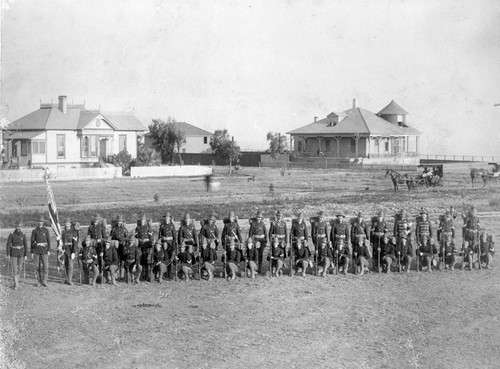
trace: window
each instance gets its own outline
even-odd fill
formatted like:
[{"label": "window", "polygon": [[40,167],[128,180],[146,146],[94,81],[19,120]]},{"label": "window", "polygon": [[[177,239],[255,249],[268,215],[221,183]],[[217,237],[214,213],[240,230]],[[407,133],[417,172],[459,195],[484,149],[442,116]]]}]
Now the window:
[{"label": "window", "polygon": [[302,148],[303,144],[302,141],[298,141],[298,151],[301,152],[302,152]]},{"label": "window", "polygon": [[92,157],[97,157],[97,136],[90,136],[90,149],[89,156]]},{"label": "window", "polygon": [[21,155],[22,157],[26,157],[28,153],[28,141],[26,140],[22,140],[21,143]]},{"label": "window", "polygon": [[387,139],[384,143],[385,152],[389,152],[389,142]]},{"label": "window", "polygon": [[88,157],[89,155],[89,138],[88,136],[84,136],[82,139],[82,143],[81,154],[82,157]]},{"label": "window", "polygon": [[203,139],[203,143],[206,144],[208,143],[208,137],[205,136]]},{"label": "window", "polygon": [[65,135],[57,135],[57,158],[65,158]]},{"label": "window", "polygon": [[119,151],[127,150],[127,135],[119,135]]},{"label": "window", "polygon": [[32,141],[32,154],[45,154],[45,141]]},{"label": "window", "polygon": [[355,153],[356,151],[356,140],[353,138],[351,138],[350,141],[351,153]]}]

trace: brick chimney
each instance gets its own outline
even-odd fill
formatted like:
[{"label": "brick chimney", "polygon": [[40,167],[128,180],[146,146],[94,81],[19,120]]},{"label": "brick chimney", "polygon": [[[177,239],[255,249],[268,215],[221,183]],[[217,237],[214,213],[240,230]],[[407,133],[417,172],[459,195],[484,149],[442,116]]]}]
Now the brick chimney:
[{"label": "brick chimney", "polygon": [[353,98],[353,108],[356,108],[356,98]]},{"label": "brick chimney", "polygon": [[60,111],[64,114],[68,113],[67,112],[67,96],[59,96],[58,98],[59,102],[58,107]]}]

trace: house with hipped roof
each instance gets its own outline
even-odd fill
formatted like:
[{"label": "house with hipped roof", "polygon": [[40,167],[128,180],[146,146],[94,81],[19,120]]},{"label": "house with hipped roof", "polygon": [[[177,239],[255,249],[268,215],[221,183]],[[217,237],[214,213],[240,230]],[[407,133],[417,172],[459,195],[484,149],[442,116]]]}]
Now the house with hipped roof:
[{"label": "house with hipped roof", "polygon": [[291,138],[290,146],[295,157],[328,157],[348,160],[361,158],[363,163],[389,163],[400,159],[400,163],[417,164],[419,160],[419,145],[420,131],[408,125],[407,120],[408,112],[401,107],[393,100],[385,107],[376,114],[372,112],[356,106],[356,100],[354,99],[352,108],[339,113],[332,112],[324,118],[319,120],[315,117],[314,122],[288,132]]},{"label": "house with hipped roof", "polygon": [[[181,131],[185,133],[185,142],[182,146],[181,153],[211,153],[210,140],[213,135],[213,133],[188,123],[184,122],[173,122],[172,124]],[[150,133],[145,134],[145,146],[149,148],[153,148],[154,139]]]},{"label": "house with hipped roof", "polygon": [[68,104],[66,96],[59,96],[58,104],[46,103],[40,103],[39,109],[12,122],[8,125],[3,137],[4,149],[3,160],[10,165],[22,167],[55,167],[59,168],[82,167],[89,167],[99,163],[110,161],[113,154],[126,150],[135,158],[137,153],[137,138],[147,132],[147,128],[132,114],[126,113],[109,113],[86,109],[84,104]]}]

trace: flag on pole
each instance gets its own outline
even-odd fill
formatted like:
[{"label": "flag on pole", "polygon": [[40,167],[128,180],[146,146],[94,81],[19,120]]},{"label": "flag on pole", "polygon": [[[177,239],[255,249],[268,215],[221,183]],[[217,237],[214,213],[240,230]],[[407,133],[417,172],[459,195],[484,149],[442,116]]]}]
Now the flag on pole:
[{"label": "flag on pole", "polygon": [[58,216],[55,200],[51,186],[49,181],[50,177],[47,172],[46,168],[44,177],[46,185],[49,216],[51,223],[52,228],[56,236],[57,244],[57,265],[59,275],[60,273],[60,269],[63,262],[61,259],[63,254],[62,246],[61,229]]}]

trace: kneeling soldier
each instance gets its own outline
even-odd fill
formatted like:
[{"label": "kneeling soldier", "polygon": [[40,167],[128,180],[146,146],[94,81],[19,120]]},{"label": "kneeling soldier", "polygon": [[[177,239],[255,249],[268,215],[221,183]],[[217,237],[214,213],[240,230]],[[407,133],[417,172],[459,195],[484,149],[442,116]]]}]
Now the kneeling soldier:
[{"label": "kneeling soldier", "polygon": [[310,262],[309,259],[310,255],[309,253],[309,249],[303,245],[303,243],[300,239],[296,244],[294,259],[296,267],[296,274],[297,274],[301,273],[304,278],[306,276],[307,266],[308,268]]},{"label": "kneeling soldier", "polygon": [[154,279],[157,279],[159,283],[162,283],[163,276],[167,269],[167,265],[169,261],[167,252],[163,248],[161,239],[157,240],[153,251],[152,260],[153,267],[152,271],[154,275]]},{"label": "kneeling soldier", "polygon": [[[117,249],[111,245],[112,241],[108,238],[105,243],[104,262],[104,276],[106,279],[106,283],[110,283],[116,286],[116,273],[118,272],[120,260],[119,261]],[[108,275],[109,272],[109,277]]]},{"label": "kneeling soldier", "polygon": [[19,286],[19,282],[20,272],[23,267],[24,263],[27,258],[27,238],[21,230],[21,224],[18,220],[16,223],[14,232],[8,236],[7,245],[7,256],[9,257],[12,269],[12,273],[14,280],[14,289],[17,289]]},{"label": "kneeling soldier", "polygon": [[388,237],[384,236],[382,245],[381,246],[381,261],[384,273],[390,273],[392,264],[395,259],[395,245],[396,241],[395,237],[392,237],[390,241]]},{"label": "kneeling soldier", "polygon": [[355,273],[360,275],[364,275],[364,271],[369,272],[369,260],[371,257],[370,248],[369,250],[370,241],[367,239],[363,240],[363,238],[357,238],[357,243],[354,247],[353,251],[353,255],[355,268]]},{"label": "kneeling soldier", "polygon": [[492,264],[494,252],[494,245],[493,236],[491,235],[487,235],[485,239],[485,237],[484,232],[481,236],[481,262],[485,263],[487,269],[491,269],[492,267],[491,263]]},{"label": "kneeling soldier", "polygon": [[427,239],[424,234],[420,239],[419,255],[421,259],[420,265],[422,266],[422,270],[427,270],[432,273],[432,268],[434,257],[438,252],[435,246],[435,243],[433,239]]},{"label": "kneeling soldier", "polygon": [[408,273],[410,270],[412,259],[414,253],[411,244],[409,244],[409,239],[407,238],[400,238],[399,244],[397,245],[396,249],[396,253],[399,260],[397,260],[401,263],[402,271],[406,271]]},{"label": "kneeling soldier", "polygon": [[201,245],[201,251],[199,256],[200,260],[199,261],[203,267],[202,268],[202,274],[204,270],[208,275],[208,280],[210,281],[213,279],[215,270],[215,262],[217,259],[217,254],[215,249],[216,245],[214,243],[214,248],[208,247],[208,241],[206,238],[202,238]]},{"label": "kneeling soldier", "polygon": [[323,238],[320,244],[318,244],[318,248],[316,251],[317,275],[320,276],[326,277],[328,269],[332,264],[333,256],[333,252],[332,248],[328,244],[326,238]]},{"label": "kneeling soldier", "polygon": [[192,254],[186,250],[186,245],[183,241],[180,244],[180,251],[177,256],[177,260],[180,266],[180,278],[184,278],[186,282],[189,281],[193,274],[192,265],[193,260],[192,259]]},{"label": "kneeling soldier", "polygon": [[254,279],[256,274],[257,274],[258,268],[257,264],[259,260],[259,254],[258,250],[253,246],[255,246],[252,240],[252,238],[248,238],[247,242],[246,257],[247,264],[247,268],[250,273],[251,278]]},{"label": "kneeling soldier", "polygon": [[223,258],[227,256],[226,267],[227,265],[227,271],[229,274],[231,280],[234,280],[238,271],[238,266],[241,260],[241,253],[240,251],[235,249],[235,244],[234,240],[229,243],[229,249],[226,254],[227,255],[223,255]]},{"label": "kneeling soldier", "polygon": [[271,273],[273,274],[271,275],[276,277],[281,276],[282,272],[281,270],[284,264],[284,260],[286,257],[285,244],[279,240],[281,239],[275,236],[274,243],[274,247],[272,247],[272,252],[270,256],[271,260],[272,268]]},{"label": "kneeling soldier", "polygon": [[83,268],[84,284],[90,284],[90,280],[89,279],[91,270],[93,273],[93,279],[91,285],[94,286],[96,282],[99,275],[99,263],[96,248],[94,245],[97,242],[91,238],[91,235],[88,235],[82,243],[82,248],[79,255],[82,262]]},{"label": "kneeling soldier", "polygon": [[[449,240],[444,241],[443,247],[445,255],[444,254],[445,269],[449,268],[450,270],[454,270],[454,267],[456,263],[456,255],[458,254],[458,250],[456,248],[455,244],[452,239],[447,239]],[[443,258],[443,249],[439,254],[439,258]]]},{"label": "kneeling soldier", "polygon": [[127,240],[123,249],[124,258],[125,262],[125,266],[126,282],[139,284],[140,276],[142,272],[141,257],[141,252],[138,246],[138,240],[132,235],[130,235]]}]

